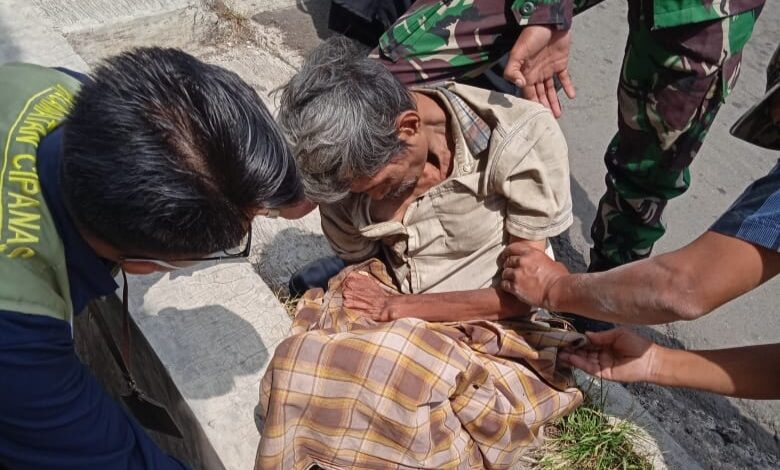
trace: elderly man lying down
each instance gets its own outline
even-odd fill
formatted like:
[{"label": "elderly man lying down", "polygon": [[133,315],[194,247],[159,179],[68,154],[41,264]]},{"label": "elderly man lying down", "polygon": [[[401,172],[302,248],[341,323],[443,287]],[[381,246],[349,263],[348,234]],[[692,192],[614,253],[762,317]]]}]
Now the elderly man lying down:
[{"label": "elderly man lying down", "polygon": [[567,373],[556,370],[557,348],[580,343],[583,337],[530,317],[530,308],[498,289],[500,254],[509,242],[522,242],[545,250],[548,238],[562,232],[572,223],[567,147],[553,114],[539,105],[509,96],[452,83],[406,90],[382,65],[364,57],[344,39],[330,39],[311,53],[300,71],[282,91],[280,121],[294,147],[308,198],[320,203],[323,231],[337,254],[352,265],[330,281],[328,292],[309,291],[299,305],[292,336],[279,345],[262,384],[260,410],[266,421],[257,461],[258,468],[305,468],[314,464],[328,468],[509,468],[536,439],[540,426],[576,407],[582,397]]}]

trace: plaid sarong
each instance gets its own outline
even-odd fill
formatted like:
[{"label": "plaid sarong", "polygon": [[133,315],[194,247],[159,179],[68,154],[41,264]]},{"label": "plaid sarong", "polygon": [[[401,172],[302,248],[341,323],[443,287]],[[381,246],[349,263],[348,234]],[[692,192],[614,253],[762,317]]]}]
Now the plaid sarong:
[{"label": "plaid sarong", "polygon": [[410,318],[379,324],[342,307],[341,285],[346,276],[356,271],[372,276],[391,289],[393,284],[380,261],[372,260],[348,268],[331,280],[327,294],[318,289],[308,291],[298,305],[291,336],[279,345],[261,383],[259,415],[265,421],[256,461],[256,469],[304,469],[320,467],[328,469],[509,469],[527,448],[538,444],[539,429],[547,422],[572,411],[583,399],[568,370],[556,369],[557,348],[585,343],[584,336],[537,321],[432,323]]}]

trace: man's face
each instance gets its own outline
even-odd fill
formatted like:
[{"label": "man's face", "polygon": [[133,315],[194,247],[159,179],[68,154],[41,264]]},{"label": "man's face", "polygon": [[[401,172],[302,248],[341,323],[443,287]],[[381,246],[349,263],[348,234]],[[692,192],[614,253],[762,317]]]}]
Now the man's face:
[{"label": "man's face", "polygon": [[427,147],[412,144],[405,149],[388,164],[372,177],[361,177],[353,179],[349,190],[354,193],[366,193],[374,200],[381,200],[387,197],[395,198],[403,196],[415,187],[423,171],[427,156]]}]

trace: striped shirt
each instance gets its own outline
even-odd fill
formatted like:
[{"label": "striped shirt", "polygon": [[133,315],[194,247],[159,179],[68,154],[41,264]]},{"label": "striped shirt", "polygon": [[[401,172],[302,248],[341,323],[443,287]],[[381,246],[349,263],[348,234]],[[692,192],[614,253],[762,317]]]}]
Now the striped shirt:
[{"label": "striped shirt", "polygon": [[780,251],[780,161],[768,174],[751,184],[734,203],[715,223],[710,229],[716,232],[734,237],[774,251]]}]

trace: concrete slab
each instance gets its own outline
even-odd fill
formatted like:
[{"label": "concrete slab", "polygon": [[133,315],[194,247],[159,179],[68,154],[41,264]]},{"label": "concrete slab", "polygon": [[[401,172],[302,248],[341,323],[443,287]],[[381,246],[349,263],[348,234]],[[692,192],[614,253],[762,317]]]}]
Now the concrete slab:
[{"label": "concrete slab", "polygon": [[179,48],[194,54],[203,49],[204,40],[214,34],[217,28],[218,17],[212,12],[195,6],[188,6],[150,16],[144,16],[116,24],[94,26],[85,29],[73,30],[64,34],[72,46],[91,66],[101,59],[137,47],[159,46]]},{"label": "concrete slab", "polygon": [[0,3],[0,63],[11,62],[30,62],[50,66],[62,66],[81,71],[86,71],[87,67],[85,63],[77,54],[66,40],[63,35],[56,31],[36,7],[26,0],[5,0]]},{"label": "concrete slab", "polygon": [[[183,441],[155,433],[151,434],[164,449],[199,469],[245,469],[251,467],[260,437],[254,412],[259,400],[259,384],[276,345],[287,336],[291,319],[271,291],[256,273],[250,263],[244,262],[213,264],[194,271],[189,270],[163,275],[129,277],[129,308],[133,324],[132,345],[132,370],[142,389],[169,409],[185,435]],[[84,314],[76,325],[78,350],[82,358],[116,397],[124,390],[122,380],[94,326]],[[116,339],[120,338],[121,304],[115,297],[98,304]]]},{"label": "concrete slab", "polygon": [[200,3],[200,0],[78,0],[65,2],[48,0],[29,0],[29,2],[37,7],[56,29],[66,33],[76,30],[82,30],[109,24],[123,22],[138,18],[160,14]]},{"label": "concrete slab", "polygon": [[292,274],[308,262],[334,254],[322,233],[319,211],[315,211],[300,220],[268,219],[261,219],[255,222],[253,236],[253,247],[250,260],[262,278],[274,292],[287,293],[287,283]]},{"label": "concrete slab", "polygon": [[157,355],[184,399],[203,428],[205,434],[226,468],[244,469],[253,462],[259,435],[252,411],[258,403],[259,383],[274,348],[288,334],[290,319],[271,291],[254,271],[248,262],[214,265],[194,272],[187,272],[159,277],[133,277],[130,281],[130,309],[139,329]]}]

